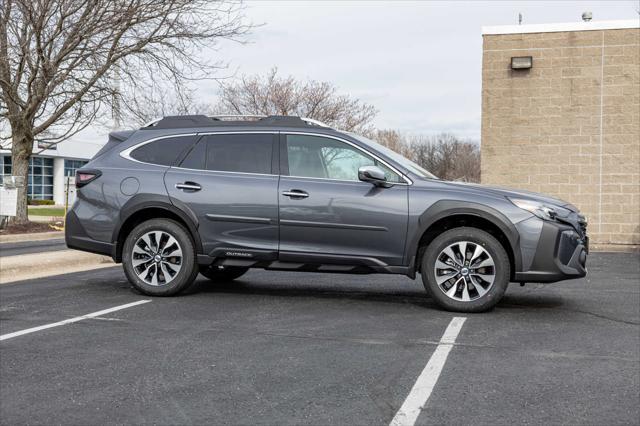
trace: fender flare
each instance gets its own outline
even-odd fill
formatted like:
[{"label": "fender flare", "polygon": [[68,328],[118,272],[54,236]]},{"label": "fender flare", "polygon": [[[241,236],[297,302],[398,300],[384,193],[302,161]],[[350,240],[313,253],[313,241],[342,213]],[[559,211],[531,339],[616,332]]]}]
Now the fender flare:
[{"label": "fender flare", "polygon": [[411,238],[408,247],[408,251],[413,268],[417,270],[417,265],[418,245],[423,235],[429,227],[438,221],[448,216],[461,215],[475,216],[488,221],[495,225],[506,236],[512,252],[514,261],[514,271],[520,271],[522,267],[522,259],[520,247],[520,236],[515,226],[504,214],[497,210],[482,204],[467,201],[451,200],[441,200],[436,202],[427,209],[419,216],[417,230]]},{"label": "fender flare", "polygon": [[166,196],[150,194],[139,194],[130,198],[122,207],[120,211],[118,224],[114,229],[112,237],[116,254],[121,250],[117,245],[122,226],[135,214],[143,210],[151,208],[161,209],[176,215],[185,223],[194,242],[197,254],[202,254],[203,250],[202,242],[198,230],[199,223],[197,217],[185,204]]}]

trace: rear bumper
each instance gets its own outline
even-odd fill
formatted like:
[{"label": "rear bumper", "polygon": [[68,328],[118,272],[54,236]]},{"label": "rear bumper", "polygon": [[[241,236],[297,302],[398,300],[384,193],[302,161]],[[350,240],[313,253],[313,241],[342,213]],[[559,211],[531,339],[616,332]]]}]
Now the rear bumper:
[{"label": "rear bumper", "polygon": [[587,273],[586,262],[588,255],[588,237],[582,236],[571,226],[565,224],[545,221],[543,225],[533,262],[529,271],[516,272],[514,282],[538,282],[545,283],[584,277]]},{"label": "rear bumper", "polygon": [[97,241],[89,237],[74,212],[71,210],[66,214],[65,229],[65,241],[68,248],[109,256],[115,259],[115,244]]}]

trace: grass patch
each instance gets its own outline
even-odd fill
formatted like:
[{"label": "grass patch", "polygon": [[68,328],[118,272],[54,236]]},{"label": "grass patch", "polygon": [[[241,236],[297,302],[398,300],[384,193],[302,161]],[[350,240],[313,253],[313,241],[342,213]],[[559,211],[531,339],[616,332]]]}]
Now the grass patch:
[{"label": "grass patch", "polygon": [[64,208],[56,207],[37,208],[33,208],[29,207],[28,212],[29,215],[38,216],[49,216],[60,217],[64,216]]}]

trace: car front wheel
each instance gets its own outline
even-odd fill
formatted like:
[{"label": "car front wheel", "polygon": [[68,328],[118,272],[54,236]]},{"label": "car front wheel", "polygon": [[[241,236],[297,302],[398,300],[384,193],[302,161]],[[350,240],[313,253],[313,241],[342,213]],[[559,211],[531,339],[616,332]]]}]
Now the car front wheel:
[{"label": "car front wheel", "polygon": [[439,306],[447,310],[462,312],[482,312],[493,308],[503,296],[509,283],[510,271],[510,264],[508,256],[504,248],[498,240],[490,234],[477,228],[461,227],[446,231],[434,239],[428,247],[422,259],[421,272],[424,285]]}]

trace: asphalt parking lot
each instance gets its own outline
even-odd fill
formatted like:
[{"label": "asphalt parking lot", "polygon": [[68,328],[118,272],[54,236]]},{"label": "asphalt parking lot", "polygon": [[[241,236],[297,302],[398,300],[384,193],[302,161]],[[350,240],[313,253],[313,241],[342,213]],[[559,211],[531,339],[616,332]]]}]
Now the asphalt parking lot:
[{"label": "asphalt parking lot", "polygon": [[251,271],[234,283],[213,286],[202,279],[186,296],[150,299],[132,292],[119,267],[0,285],[0,334],[4,335],[142,300],[149,302],[0,341],[0,423],[5,424],[314,424],[387,425],[393,420],[437,346],[453,317],[467,317],[416,424],[638,424],[640,417],[640,263],[639,254],[593,254],[589,260],[590,275],[584,279],[549,285],[511,286],[504,300],[491,313],[468,315],[441,312],[425,294],[420,281],[391,275],[360,276]]}]

